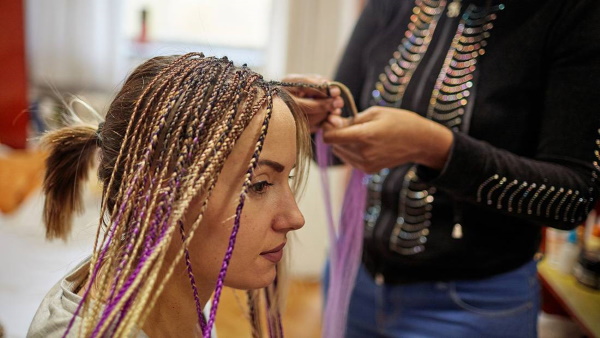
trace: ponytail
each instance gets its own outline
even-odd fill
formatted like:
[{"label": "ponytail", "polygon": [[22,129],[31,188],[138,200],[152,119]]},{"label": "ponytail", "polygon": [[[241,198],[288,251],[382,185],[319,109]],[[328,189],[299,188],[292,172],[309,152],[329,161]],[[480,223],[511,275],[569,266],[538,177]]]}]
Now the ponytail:
[{"label": "ponytail", "polygon": [[83,211],[83,204],[81,200],[82,190],[82,184],[87,178],[94,161],[94,156],[98,143],[98,137],[94,126],[78,126],[66,127],[46,134],[42,140],[42,144],[49,150],[49,155],[46,161],[46,169],[43,186],[45,197],[43,216],[46,229],[46,239],[61,238],[66,241],[72,227],[72,216],[75,211],[79,213]]}]

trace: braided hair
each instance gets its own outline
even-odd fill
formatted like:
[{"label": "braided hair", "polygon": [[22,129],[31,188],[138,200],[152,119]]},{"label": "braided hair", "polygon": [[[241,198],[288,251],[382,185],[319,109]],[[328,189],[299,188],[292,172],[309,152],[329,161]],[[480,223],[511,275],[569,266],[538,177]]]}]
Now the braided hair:
[{"label": "braided hair", "polygon": [[[192,53],[181,56],[156,57],[145,62],[132,72],[112,103],[100,130],[90,126],[70,126],[47,134],[42,141],[50,150],[44,184],[45,195],[44,216],[48,238],[67,238],[70,231],[72,214],[81,208],[81,187],[98,149],[100,154],[98,175],[103,187],[101,214],[88,277],[81,301],[64,335],[68,335],[77,316],[82,316],[81,336],[128,335],[143,325],[179,261],[184,260],[195,301],[199,324],[204,337],[209,337],[213,326],[223,284],[240,225],[240,216],[255,168],[267,134],[275,96],[281,98],[290,108],[297,125],[298,165],[294,189],[299,190],[310,153],[310,140],[303,116],[283,87],[290,84],[265,81],[262,77],[245,66],[237,67],[226,58],[205,57],[202,53]],[[234,224],[219,274],[209,317],[204,317],[192,268],[188,246],[203,217],[218,177],[235,144],[252,119],[265,108],[266,112],[240,191]],[[265,289],[268,309],[267,314],[271,337],[282,337],[276,292],[278,286],[274,283]],[[200,214],[186,230],[182,219],[192,200],[202,195]],[[174,240],[180,241],[182,246],[173,260],[166,258],[167,249]],[[260,320],[253,320],[253,335],[261,334]],[[90,290],[94,290],[94,298],[102,301],[92,301]],[[252,304],[258,304],[257,297],[252,296]],[[302,85],[322,90],[322,86]],[[251,306],[251,311],[256,313],[256,306]]]}]

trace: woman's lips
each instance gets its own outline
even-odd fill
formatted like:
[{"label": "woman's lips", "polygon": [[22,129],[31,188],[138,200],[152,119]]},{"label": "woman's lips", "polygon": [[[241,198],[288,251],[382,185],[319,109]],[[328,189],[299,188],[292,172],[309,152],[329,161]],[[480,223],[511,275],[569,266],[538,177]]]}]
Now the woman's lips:
[{"label": "woman's lips", "polygon": [[285,242],[283,243],[277,247],[271,250],[260,253],[260,255],[264,257],[266,259],[274,263],[277,263],[282,259],[283,255],[283,249],[286,243]]}]

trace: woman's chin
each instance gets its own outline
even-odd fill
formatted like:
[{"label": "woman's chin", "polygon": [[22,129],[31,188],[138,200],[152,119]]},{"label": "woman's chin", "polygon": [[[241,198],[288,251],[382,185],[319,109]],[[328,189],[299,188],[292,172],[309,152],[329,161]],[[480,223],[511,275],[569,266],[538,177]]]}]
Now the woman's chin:
[{"label": "woman's chin", "polygon": [[233,278],[228,281],[226,277],[225,286],[237,289],[244,290],[260,289],[266,287],[270,285],[274,282],[276,275],[276,269],[274,268],[267,273],[263,273],[259,275],[255,274],[252,274],[243,278]]}]

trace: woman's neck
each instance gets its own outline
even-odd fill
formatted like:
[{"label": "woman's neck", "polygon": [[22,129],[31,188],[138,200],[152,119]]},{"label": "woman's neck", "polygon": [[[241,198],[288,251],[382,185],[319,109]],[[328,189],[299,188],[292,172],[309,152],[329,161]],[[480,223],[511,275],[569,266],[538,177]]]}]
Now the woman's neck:
[{"label": "woman's neck", "polygon": [[[196,308],[196,304],[185,264],[180,261],[175,269],[173,274],[165,286],[154,307],[151,311],[143,326],[143,331],[150,337],[178,336],[185,337],[201,337],[199,329],[198,316]],[[209,299],[214,287],[213,283],[196,279],[196,285],[201,308],[203,309]],[[163,268],[160,275],[165,276],[167,268]]]}]

